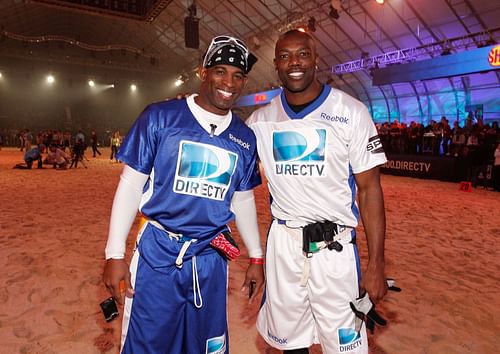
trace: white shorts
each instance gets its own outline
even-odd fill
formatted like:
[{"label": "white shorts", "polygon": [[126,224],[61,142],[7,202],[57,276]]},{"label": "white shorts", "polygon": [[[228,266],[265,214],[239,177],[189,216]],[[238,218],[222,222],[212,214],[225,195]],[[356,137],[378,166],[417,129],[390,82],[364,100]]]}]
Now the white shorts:
[{"label": "white shorts", "polygon": [[343,250],[339,252],[326,248],[319,251],[310,258],[310,272],[304,287],[301,284],[306,258],[302,250],[302,228],[291,228],[279,223],[275,220],[271,226],[267,242],[266,261],[266,286],[265,297],[257,319],[257,328],[262,337],[272,346],[281,350],[288,350],[308,347],[320,343],[324,354],[337,353],[368,353],[368,345],[365,324],[358,333],[355,328],[355,316],[348,303],[359,297],[359,261],[356,246],[350,242],[354,229],[345,230],[342,240]]}]

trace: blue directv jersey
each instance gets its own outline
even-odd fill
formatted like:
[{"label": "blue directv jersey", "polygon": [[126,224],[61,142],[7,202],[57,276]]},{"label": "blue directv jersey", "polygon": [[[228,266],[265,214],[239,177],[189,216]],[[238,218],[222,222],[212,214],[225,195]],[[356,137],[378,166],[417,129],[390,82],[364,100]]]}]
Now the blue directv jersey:
[{"label": "blue directv jersey", "polygon": [[[235,115],[227,116],[231,121],[225,130],[216,135],[210,134],[202,127],[185,100],[173,100],[149,105],[137,119],[121,146],[117,156],[120,160],[141,173],[148,174],[150,178],[144,189],[140,209],[144,216],[159,223],[168,231],[196,239],[186,254],[187,258],[202,251],[215,235],[227,228],[226,224],[233,219],[234,215],[229,209],[233,192],[250,190],[261,183],[257,165],[256,139],[254,133]],[[153,244],[150,251],[154,252],[163,245]],[[171,264],[173,257],[165,261]],[[177,256],[177,252],[172,252],[172,256]],[[145,255],[144,249],[140,254]]]}]

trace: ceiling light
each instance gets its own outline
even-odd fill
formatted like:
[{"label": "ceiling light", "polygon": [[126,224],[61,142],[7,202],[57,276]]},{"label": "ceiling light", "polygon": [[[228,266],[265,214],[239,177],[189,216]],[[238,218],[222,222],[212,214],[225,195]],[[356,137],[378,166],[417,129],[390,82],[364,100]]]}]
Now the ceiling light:
[{"label": "ceiling light", "polygon": [[95,82],[92,80],[90,80],[89,79],[88,84],[90,87],[94,87],[95,86]]},{"label": "ceiling light", "polygon": [[54,76],[50,75],[49,74],[46,78],[47,83],[52,84],[55,80]]},{"label": "ceiling light", "polygon": [[384,0],[376,0],[377,3],[381,5],[384,4]]},{"label": "ceiling light", "polygon": [[137,87],[135,84],[131,84],[130,87],[130,88],[132,91],[136,91]]},{"label": "ceiling light", "polygon": [[178,87],[182,85],[189,80],[189,78],[187,74],[185,73],[180,74],[173,84],[177,87]]}]

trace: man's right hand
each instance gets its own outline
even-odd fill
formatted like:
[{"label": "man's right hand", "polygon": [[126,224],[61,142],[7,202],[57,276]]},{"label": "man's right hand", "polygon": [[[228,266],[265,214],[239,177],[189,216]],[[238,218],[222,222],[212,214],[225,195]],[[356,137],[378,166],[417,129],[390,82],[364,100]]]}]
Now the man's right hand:
[{"label": "man's right hand", "polygon": [[[134,291],[131,285],[131,277],[128,264],[126,263],[124,259],[108,259],[106,262],[103,275],[103,280],[108,290],[115,300],[122,306],[124,302],[124,295],[128,297],[133,297]],[[120,286],[122,281],[124,285]]]}]

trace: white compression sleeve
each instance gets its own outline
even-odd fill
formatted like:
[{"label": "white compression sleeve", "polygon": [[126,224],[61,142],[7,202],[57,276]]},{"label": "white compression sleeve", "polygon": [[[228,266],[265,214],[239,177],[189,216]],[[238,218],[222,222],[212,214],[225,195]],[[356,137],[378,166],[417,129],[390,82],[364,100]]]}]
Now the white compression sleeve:
[{"label": "white compression sleeve", "polygon": [[125,255],[126,241],[131,227],[135,219],[141,199],[144,186],[149,176],[141,173],[126,165],[121,173],[120,180],[115,195],[111,214],[108,238],[105,253],[106,259],[114,258],[115,259],[123,259]]},{"label": "white compression sleeve", "polygon": [[248,191],[235,192],[231,201],[231,208],[235,216],[235,220],[238,230],[251,258],[259,258],[263,257],[260,239],[254,195],[253,190]]}]

